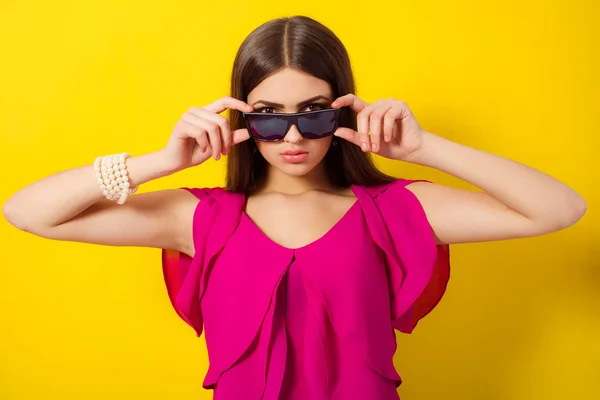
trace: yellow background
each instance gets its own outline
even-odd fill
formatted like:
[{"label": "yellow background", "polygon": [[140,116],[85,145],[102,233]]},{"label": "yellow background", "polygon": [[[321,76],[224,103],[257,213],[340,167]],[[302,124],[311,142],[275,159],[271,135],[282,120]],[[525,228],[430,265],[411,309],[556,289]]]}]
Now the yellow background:
[{"label": "yellow background", "polygon": [[[97,155],[126,151],[139,155],[163,147],[176,121],[190,106],[201,106],[227,94],[230,69],[237,46],[253,28],[273,17],[304,14],[318,18],[340,36],[351,54],[360,96],[368,101],[391,96],[406,100],[425,129],[462,143],[518,160],[553,175],[579,191],[587,199],[589,211],[580,223],[565,231],[530,239],[453,246],[451,286],[439,307],[409,336],[400,337],[396,365],[405,382],[399,390],[403,399],[516,399],[600,399],[599,300],[600,294],[598,161],[600,157],[599,6],[598,1],[374,1],[274,2],[232,1],[85,1],[28,2],[3,0],[0,4],[0,171],[0,203],[26,184],[57,171],[92,162]],[[208,363],[204,343],[172,310],[163,284],[159,250],[107,247],[49,241],[15,230],[3,218],[0,222],[0,399],[210,399],[212,393],[200,389]],[[224,164],[211,161],[201,166],[146,185],[144,190],[183,186],[210,186],[223,184]],[[424,178],[463,188],[473,187],[441,172],[404,163],[379,160],[383,169],[398,176]]]}]

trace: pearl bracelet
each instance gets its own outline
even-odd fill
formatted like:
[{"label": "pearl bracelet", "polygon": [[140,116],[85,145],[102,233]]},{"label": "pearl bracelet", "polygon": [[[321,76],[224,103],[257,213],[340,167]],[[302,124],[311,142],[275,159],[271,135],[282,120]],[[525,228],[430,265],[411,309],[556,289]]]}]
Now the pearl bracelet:
[{"label": "pearl bracelet", "polygon": [[97,157],[94,163],[94,167],[100,188],[102,192],[108,200],[115,201],[120,205],[125,203],[129,195],[135,193],[139,187],[130,188],[129,180],[126,163],[126,159],[131,156],[127,153],[122,153],[113,155]]}]

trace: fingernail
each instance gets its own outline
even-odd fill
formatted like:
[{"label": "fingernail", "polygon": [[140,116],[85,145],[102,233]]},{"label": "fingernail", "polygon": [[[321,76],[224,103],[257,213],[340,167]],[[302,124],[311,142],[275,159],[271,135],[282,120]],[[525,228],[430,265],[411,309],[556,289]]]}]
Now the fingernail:
[{"label": "fingernail", "polygon": [[372,150],[373,152],[377,151],[377,145],[375,144],[372,145]]},{"label": "fingernail", "polygon": [[367,151],[368,149],[368,147],[366,143],[364,142],[363,141],[361,145],[363,150],[363,151]]},{"label": "fingernail", "polygon": [[391,136],[386,136],[385,139],[386,142],[389,142],[391,138],[389,137]]},{"label": "fingernail", "polygon": [[215,156],[215,160],[217,160],[217,162],[220,158],[220,154],[218,154]]}]

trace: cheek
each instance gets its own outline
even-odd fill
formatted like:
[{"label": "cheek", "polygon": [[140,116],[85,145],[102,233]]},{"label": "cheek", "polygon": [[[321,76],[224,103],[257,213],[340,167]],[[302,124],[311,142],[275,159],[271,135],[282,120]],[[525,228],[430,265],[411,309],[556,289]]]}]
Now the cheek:
[{"label": "cheek", "polygon": [[255,141],[258,151],[262,154],[265,159],[269,161],[274,159],[278,152],[277,147],[277,143],[272,143],[259,141]]},{"label": "cheek", "polygon": [[321,158],[325,156],[331,145],[332,141],[332,137],[329,137],[321,139],[311,140],[311,152],[315,155],[319,155]]}]

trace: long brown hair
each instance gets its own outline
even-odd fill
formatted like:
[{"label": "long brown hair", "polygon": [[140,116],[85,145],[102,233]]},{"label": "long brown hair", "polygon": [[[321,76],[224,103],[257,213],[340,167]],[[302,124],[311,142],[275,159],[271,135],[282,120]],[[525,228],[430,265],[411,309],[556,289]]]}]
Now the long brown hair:
[{"label": "long brown hair", "polygon": [[[350,93],[355,93],[355,85],[348,53],[339,38],[329,29],[317,21],[305,16],[274,19],[263,24],[250,33],[241,45],[235,58],[231,80],[231,96],[246,102],[248,94],[265,79],[276,72],[287,67],[296,69],[328,82],[331,86],[334,98]],[[364,152],[357,146],[342,139],[335,139],[338,146],[331,146],[324,159],[326,172],[331,183],[337,187],[348,187],[352,184],[367,186],[373,186],[391,181],[395,179],[383,173],[376,168],[369,154]],[[226,189],[233,192],[240,192],[249,195],[256,191],[268,167],[267,162],[257,150],[254,140],[247,140],[231,148],[227,160]],[[340,118],[340,126],[356,129],[356,114],[348,107],[343,107]],[[230,110],[230,125],[233,131],[244,127],[242,114],[236,110]]]}]

